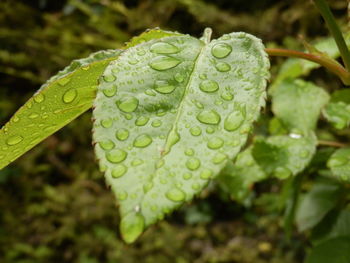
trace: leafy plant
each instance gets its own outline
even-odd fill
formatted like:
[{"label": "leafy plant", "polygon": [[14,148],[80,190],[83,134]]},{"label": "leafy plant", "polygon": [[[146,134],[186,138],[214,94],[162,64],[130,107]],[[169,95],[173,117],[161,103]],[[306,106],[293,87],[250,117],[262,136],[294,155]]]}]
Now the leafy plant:
[{"label": "leafy plant", "polygon": [[[315,233],[322,225],[335,224],[333,232],[319,238],[307,262],[319,262],[320,254],[332,239],[346,248],[349,236],[339,236],[340,221],[347,220],[346,210],[347,195],[342,182],[349,182],[349,148],[342,143],[322,139],[316,129],[321,113],[337,130],[344,131],[349,125],[350,98],[347,90],[336,91],[330,94],[317,84],[300,79],[320,65],[335,73],[346,86],[350,84],[348,38],[344,40],[325,2],[318,0],[316,4],[326,20],[335,39],[325,39],[314,45],[306,44],[307,53],[282,49],[266,49],[258,38],[246,33],[230,33],[211,41],[211,29],[206,29],[201,39],[178,33],[152,29],[134,38],[121,50],[100,51],[84,59],[77,60],[49,80],[0,130],[0,170],[47,137],[93,106],[93,138],[96,155],[107,182],[115,194],[120,206],[121,221],[120,228],[123,239],[128,243],[132,243],[148,227],[201,192],[213,178],[217,178],[218,185],[235,200],[244,201],[256,182],[272,177],[288,181],[290,198],[285,207],[285,227],[288,234],[295,220],[300,232],[312,228]],[[308,166],[313,162],[322,167],[318,171],[325,179],[317,181],[310,191],[299,198],[302,187],[301,173],[306,175],[314,173]],[[273,117],[269,122],[269,131],[252,131],[254,122],[258,120],[268,94],[271,101]],[[266,94],[266,83],[269,77],[269,61],[267,55],[294,57],[286,61],[272,83],[270,90]],[[317,149],[318,144],[341,148],[331,152],[318,163],[318,157],[324,153]],[[342,212],[339,221],[330,223],[326,220],[339,206]],[[345,67],[334,59],[339,55],[343,58]],[[248,140],[249,146],[242,150]]]}]

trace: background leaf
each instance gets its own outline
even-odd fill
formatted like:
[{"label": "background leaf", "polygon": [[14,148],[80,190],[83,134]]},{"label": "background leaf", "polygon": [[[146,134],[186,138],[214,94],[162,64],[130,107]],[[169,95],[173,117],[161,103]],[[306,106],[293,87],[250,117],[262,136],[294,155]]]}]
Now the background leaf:
[{"label": "background leaf", "polygon": [[350,148],[343,148],[335,151],[331,156],[327,163],[327,165],[331,170],[332,174],[337,178],[343,181],[350,182]]}]

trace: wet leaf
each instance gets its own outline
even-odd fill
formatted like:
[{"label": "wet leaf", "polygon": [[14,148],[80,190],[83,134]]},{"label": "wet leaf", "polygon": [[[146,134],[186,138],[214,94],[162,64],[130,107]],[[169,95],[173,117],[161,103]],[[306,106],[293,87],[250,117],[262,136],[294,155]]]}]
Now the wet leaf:
[{"label": "wet leaf", "polygon": [[335,151],[327,162],[327,165],[330,169],[333,175],[341,181],[350,182],[350,148],[343,148]]}]

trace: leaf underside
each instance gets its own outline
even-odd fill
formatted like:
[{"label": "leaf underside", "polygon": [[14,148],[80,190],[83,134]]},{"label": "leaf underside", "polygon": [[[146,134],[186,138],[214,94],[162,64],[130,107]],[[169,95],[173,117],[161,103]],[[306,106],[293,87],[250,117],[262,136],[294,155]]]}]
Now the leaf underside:
[{"label": "leaf underside", "polygon": [[252,123],[258,116],[261,108],[265,103],[265,89],[269,63],[260,40],[246,33],[232,33],[207,43],[189,36],[174,36],[146,42],[130,48],[121,54],[117,63],[112,62],[104,72],[94,105],[94,132],[95,150],[106,179],[118,199],[122,218],[120,226],[122,236],[126,242],[131,243],[141,234],[145,227],[157,221],[183,203],[190,200],[208,184],[209,180],[215,177],[231,158],[236,155],[245,142]]}]

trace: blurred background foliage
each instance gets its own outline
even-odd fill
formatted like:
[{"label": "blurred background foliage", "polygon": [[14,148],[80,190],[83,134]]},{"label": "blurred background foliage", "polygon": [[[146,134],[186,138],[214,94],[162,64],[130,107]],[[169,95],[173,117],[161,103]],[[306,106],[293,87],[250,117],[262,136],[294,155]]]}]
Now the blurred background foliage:
[{"label": "blurred background foliage", "polygon": [[[290,240],[286,239],[281,226],[283,202],[283,190],[279,181],[271,179],[255,185],[249,196],[240,202],[234,202],[213,182],[198,198],[175,213],[168,220],[151,227],[133,246],[127,246],[120,240],[117,232],[119,219],[114,198],[105,185],[102,174],[98,170],[91,145],[91,114],[87,113],[39,145],[8,167],[0,171],[0,263],[74,262],[78,263],[113,262],[169,262],[184,263],[189,262],[288,263],[301,262],[309,245],[301,234],[294,233]],[[91,52],[103,49],[119,48],[133,36],[154,27],[200,36],[205,27],[212,27],[215,37],[234,31],[245,31],[260,37],[267,46],[281,46],[295,49],[301,46],[297,38],[300,33],[308,40],[327,35],[327,30],[311,1],[299,0],[118,0],[0,0],[0,124],[4,124],[9,118],[40,86],[48,78],[67,65],[73,59],[85,57]],[[340,22],[346,22],[346,0],[331,0],[330,4]],[[284,59],[273,59],[273,74]],[[333,76],[326,76],[335,86],[340,84]],[[321,69],[314,74],[320,74],[324,77],[326,73]]]}]

